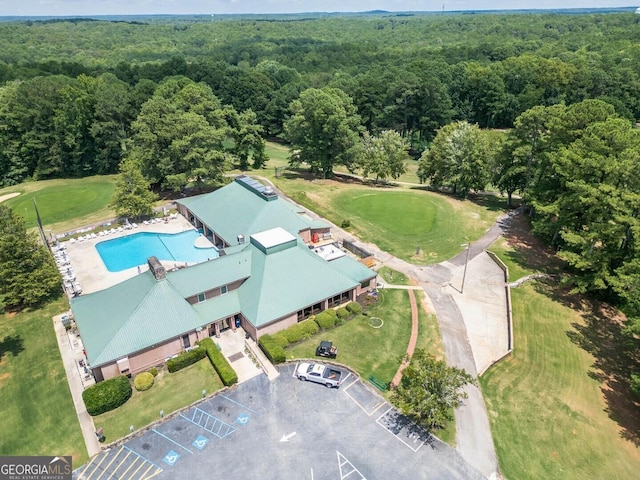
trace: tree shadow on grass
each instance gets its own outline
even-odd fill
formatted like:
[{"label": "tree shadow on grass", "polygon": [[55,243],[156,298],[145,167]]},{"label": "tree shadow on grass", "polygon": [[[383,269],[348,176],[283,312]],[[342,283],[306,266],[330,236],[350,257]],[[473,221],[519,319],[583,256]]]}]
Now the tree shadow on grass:
[{"label": "tree shadow on grass", "polygon": [[3,340],[0,343],[0,360],[1,362],[6,353],[10,353],[14,357],[15,357],[24,350],[24,341],[22,337],[18,335],[12,335],[8,336],[5,336]]},{"label": "tree shadow on grass", "polygon": [[533,234],[527,218],[523,215],[517,215],[512,217],[505,235],[507,242],[513,247],[513,251],[507,252],[506,256],[515,263],[525,269],[541,271],[551,275],[555,275],[561,273],[564,265],[561,259],[556,256],[554,250]]},{"label": "tree shadow on grass", "polygon": [[594,357],[594,361],[586,375],[598,381],[607,406],[605,412],[621,427],[620,436],[640,447],[640,400],[631,390],[629,381],[631,374],[640,370],[640,342],[631,338],[623,332],[625,320],[617,310],[603,303],[586,299],[582,296],[570,294],[554,285],[551,289],[548,283],[539,282],[537,289],[570,308],[581,313],[584,323],[572,323],[572,329],[565,333],[572,342]]},{"label": "tree shadow on grass", "polygon": [[[533,284],[536,291],[581,314],[585,324],[572,323],[572,330],[565,332],[571,341],[594,357],[594,362],[588,375],[600,382],[607,413],[621,428],[620,435],[640,447],[640,401],[630,390],[629,379],[632,372],[640,371],[640,347],[637,340],[631,339],[623,333],[624,324],[620,313],[608,305],[591,300],[583,296],[570,294],[567,288],[561,287],[556,277],[537,281]],[[528,221],[523,215],[512,218],[506,237],[508,241],[516,250],[511,259],[519,265],[553,274],[562,274],[564,263],[556,257],[554,251],[531,233]]]},{"label": "tree shadow on grass", "polygon": [[596,358],[588,375],[599,381],[607,405],[606,412],[621,428],[620,436],[632,442],[640,447],[640,402],[630,389],[630,375],[640,370],[640,345],[623,333],[624,325],[619,315],[609,307],[596,304],[584,314],[585,324],[572,323],[573,330],[567,332],[567,336],[576,344]]}]

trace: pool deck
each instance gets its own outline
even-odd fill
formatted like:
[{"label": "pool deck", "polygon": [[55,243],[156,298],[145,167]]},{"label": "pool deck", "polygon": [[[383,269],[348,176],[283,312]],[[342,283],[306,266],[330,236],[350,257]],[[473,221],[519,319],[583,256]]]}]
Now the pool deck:
[{"label": "pool deck", "polygon": [[[97,243],[142,232],[175,234],[195,229],[182,215],[178,215],[166,222],[162,221],[150,224],[138,224],[137,228],[124,229],[110,234],[72,243],[68,241],[61,243],[66,247],[71,269],[76,276],[76,280],[82,288],[82,295],[105,289],[147,270],[149,266],[145,265],[139,269],[135,267],[118,272],[112,272],[108,271],[95,247]],[[196,241],[197,247],[213,246],[205,237],[201,236]],[[163,262],[168,270],[184,264],[177,264],[173,262]]]}]

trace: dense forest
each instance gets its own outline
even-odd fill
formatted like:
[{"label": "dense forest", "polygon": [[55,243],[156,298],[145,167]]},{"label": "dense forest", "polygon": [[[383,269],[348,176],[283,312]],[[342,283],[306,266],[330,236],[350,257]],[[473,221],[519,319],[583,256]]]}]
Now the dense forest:
[{"label": "dense forest", "polygon": [[374,15],[316,18],[187,21],[177,17],[161,17],[153,22],[96,21],[87,19],[0,23],[0,120],[3,130],[0,142],[0,184],[7,185],[28,179],[116,172],[142,105],[153,95],[158,84],[173,76],[183,76],[207,86],[222,105],[231,106],[238,114],[251,110],[266,136],[281,136],[290,105],[306,88],[338,87],[352,99],[364,128],[374,134],[391,128],[407,139],[418,154],[435,136],[437,129],[453,121],[464,120],[483,128],[511,128],[518,115],[537,105],[571,104],[595,97],[613,105],[618,115],[634,122],[640,115],[640,16],[631,13],[576,15]]},{"label": "dense forest", "polygon": [[620,304],[630,316],[630,338],[640,333],[640,295],[640,185],[637,172],[640,161],[640,130],[634,127],[640,116],[640,16],[632,13],[570,15],[544,14],[456,15],[380,14],[367,15],[228,19],[165,17],[130,22],[82,19],[0,22],[0,187],[30,180],[121,172],[159,187],[179,190],[192,183],[205,184],[218,181],[230,165],[259,168],[265,164],[264,138],[278,138],[291,142],[292,165],[307,164],[315,174],[330,176],[336,163],[378,178],[397,177],[403,169],[398,152],[409,151],[419,163],[419,180],[464,196],[491,184],[509,195],[519,193],[530,210],[534,230],[557,248],[572,274],[572,288]]}]

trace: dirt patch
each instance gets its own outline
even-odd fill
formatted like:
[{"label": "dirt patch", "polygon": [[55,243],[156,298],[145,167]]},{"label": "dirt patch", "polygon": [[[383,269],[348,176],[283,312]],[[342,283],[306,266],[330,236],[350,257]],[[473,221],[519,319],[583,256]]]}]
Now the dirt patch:
[{"label": "dirt patch", "polygon": [[20,195],[20,192],[13,192],[15,193],[11,193],[0,196],[0,203],[2,203],[2,202],[10,199]]}]

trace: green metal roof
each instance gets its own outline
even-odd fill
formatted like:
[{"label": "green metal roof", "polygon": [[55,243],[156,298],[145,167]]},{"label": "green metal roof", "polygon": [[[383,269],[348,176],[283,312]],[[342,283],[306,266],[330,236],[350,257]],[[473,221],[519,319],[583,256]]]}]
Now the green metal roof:
[{"label": "green metal roof", "polygon": [[149,271],[104,290],[72,299],[71,304],[77,326],[83,340],[88,362],[93,366],[98,366],[108,363],[176,337],[193,330],[207,323],[173,286],[166,279],[157,281],[151,272]]},{"label": "green metal roof", "polygon": [[219,319],[229,317],[241,312],[241,307],[237,289],[226,294],[220,295],[200,303],[193,305],[193,307],[199,314],[203,318],[207,319],[209,324]]},{"label": "green metal roof", "polygon": [[252,234],[265,231],[276,227],[280,227],[294,234],[308,228],[317,228],[330,226],[321,220],[313,220],[299,212],[294,205],[278,197],[270,201],[235,181],[211,193],[178,200],[177,203],[186,206],[203,222],[230,244],[236,244],[238,234],[243,234],[247,238]]},{"label": "green metal roof", "polygon": [[287,249],[266,254],[253,246],[251,276],[244,282],[239,291],[242,313],[255,327],[260,327],[327,298],[351,289],[360,283],[350,278],[308,249],[304,243],[300,242],[295,246]]},{"label": "green metal roof", "polygon": [[167,273],[167,279],[180,294],[185,298],[204,292],[213,288],[228,284],[249,277],[251,270],[251,250],[247,248],[248,244],[243,249],[233,255],[226,255],[182,269]]},{"label": "green metal roof", "polygon": [[357,282],[362,283],[376,277],[377,273],[370,269],[360,262],[349,256],[344,256],[330,261],[331,266],[338,270],[345,275]]}]

